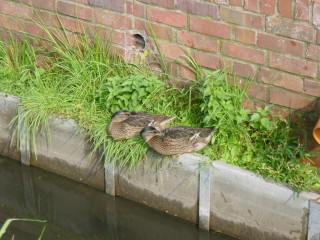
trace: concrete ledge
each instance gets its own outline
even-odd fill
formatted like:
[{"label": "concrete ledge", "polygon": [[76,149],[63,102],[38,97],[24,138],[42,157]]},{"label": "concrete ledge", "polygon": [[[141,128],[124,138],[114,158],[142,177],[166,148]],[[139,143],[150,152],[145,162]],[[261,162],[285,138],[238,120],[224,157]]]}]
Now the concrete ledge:
[{"label": "concrete ledge", "polygon": [[[208,159],[198,154],[185,154],[176,159],[163,160],[150,155],[134,170],[130,170],[125,167],[111,167],[108,171],[104,171],[102,162],[96,156],[90,159],[88,155],[90,146],[84,133],[79,133],[78,128],[73,120],[52,120],[50,121],[51,137],[51,143],[48,143],[46,136],[38,134],[37,141],[37,150],[38,156],[36,160],[31,148],[31,164],[90,185],[105,191],[105,179],[107,190],[112,194],[114,190],[116,194],[182,218],[195,223],[199,223],[199,163]],[[210,177],[208,188],[204,193],[205,198],[210,200],[210,220],[209,225],[211,229],[219,230],[226,234],[246,239],[272,240],[298,239],[307,239],[308,229],[312,229],[312,236],[320,235],[320,230],[307,225],[309,218],[309,201],[318,199],[320,195],[313,193],[301,192],[298,197],[291,189],[282,184],[266,180],[253,173],[220,161],[213,161],[207,170]],[[20,99],[0,94],[0,127],[2,131],[0,137],[0,154],[19,159],[20,154],[16,145],[8,147],[11,139],[10,130],[6,127],[14,116],[14,110]],[[108,185],[109,179],[114,180],[114,184]],[[310,215],[314,219],[317,211]]]},{"label": "concrete ledge", "polygon": [[308,215],[308,199],[317,199],[320,195],[313,193],[301,192],[298,197],[293,191],[282,184],[271,181],[267,181],[253,173],[220,161],[214,161],[211,171],[212,184],[211,185],[211,216],[210,227],[244,239],[257,239],[261,240],[268,239],[276,240],[295,239],[306,239]]},{"label": "concrete ledge", "polygon": [[116,194],[141,203],[160,210],[173,215],[178,216],[192,222],[197,223],[198,221],[198,190],[199,180],[197,176],[199,165],[199,160],[201,160],[201,155],[195,155],[187,154],[179,157],[179,159],[173,159],[167,160],[157,159],[149,155],[149,158],[143,161],[138,168],[133,171],[126,168],[118,168],[116,175]]},{"label": "concrete ledge", "polygon": [[[21,156],[19,148],[17,145],[16,137],[12,139],[13,133],[13,129],[15,128],[9,127],[9,124],[16,115],[16,109],[18,105],[20,102],[20,98],[15,97],[4,93],[0,92],[0,154],[9,157],[13,159],[20,160]],[[13,140],[11,145],[11,139]]]},{"label": "concrete ledge", "polygon": [[37,146],[37,159],[35,156],[34,149],[30,148],[31,154],[31,164],[36,166],[87,184],[104,191],[104,172],[103,163],[99,158],[95,156],[91,158],[89,157],[90,151],[90,144],[84,132],[80,133],[78,132],[78,128],[73,120],[57,120],[51,119],[49,122],[51,138],[49,142],[46,135],[37,134],[36,144]]}]

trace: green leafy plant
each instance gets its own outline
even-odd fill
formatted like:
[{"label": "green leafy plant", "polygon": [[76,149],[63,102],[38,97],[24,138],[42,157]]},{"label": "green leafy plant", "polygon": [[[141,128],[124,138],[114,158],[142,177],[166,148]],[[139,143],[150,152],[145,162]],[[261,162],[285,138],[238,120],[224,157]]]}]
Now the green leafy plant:
[{"label": "green leafy plant", "polygon": [[128,109],[132,110],[149,109],[149,111],[152,107],[152,103],[147,99],[155,98],[157,94],[164,91],[164,83],[155,76],[137,75],[131,75],[123,77],[117,76],[109,78],[102,85],[97,92],[97,98],[102,108],[108,109],[108,111],[114,112],[120,109]]}]

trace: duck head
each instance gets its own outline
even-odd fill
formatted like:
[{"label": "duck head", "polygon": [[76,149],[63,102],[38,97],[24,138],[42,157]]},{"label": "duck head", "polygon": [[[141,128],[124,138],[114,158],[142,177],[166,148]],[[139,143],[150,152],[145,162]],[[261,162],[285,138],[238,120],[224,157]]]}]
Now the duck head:
[{"label": "duck head", "polygon": [[111,117],[111,121],[114,122],[121,122],[129,118],[131,114],[130,113],[129,111],[124,110],[120,110],[114,113],[113,114]]},{"label": "duck head", "polygon": [[151,126],[147,126],[145,127],[144,127],[140,133],[141,137],[147,142],[152,138],[155,136],[156,136],[160,135],[160,131],[159,131],[155,128]]}]

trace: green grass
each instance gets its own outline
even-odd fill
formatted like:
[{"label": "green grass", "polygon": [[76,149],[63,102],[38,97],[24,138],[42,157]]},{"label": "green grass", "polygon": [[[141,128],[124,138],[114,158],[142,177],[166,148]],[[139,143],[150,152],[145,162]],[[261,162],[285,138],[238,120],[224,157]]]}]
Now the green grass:
[{"label": "green grass", "polygon": [[[48,222],[44,220],[30,219],[23,219],[11,218],[6,220],[0,229],[0,240],[6,232],[9,226],[12,222],[17,221],[32,222],[43,223]],[[41,240],[45,230],[46,226],[44,226],[38,238],[38,240]],[[15,237],[11,238],[14,239],[14,238]]]},{"label": "green grass", "polygon": [[[106,163],[111,161],[132,167],[137,166],[149,147],[138,137],[123,141],[113,141],[107,134],[107,127],[112,113],[119,109],[138,110],[164,114],[170,116],[177,116],[172,124],[188,125],[198,127],[214,127],[216,131],[210,145],[200,152],[214,160],[219,159],[257,173],[267,178],[271,178],[288,184],[296,190],[304,190],[319,187],[319,179],[315,168],[299,163],[299,158],[307,156],[302,146],[291,135],[289,122],[269,114],[269,107],[256,109],[256,111],[250,111],[243,108],[242,103],[246,97],[246,90],[251,81],[246,81],[244,86],[240,87],[235,76],[223,70],[212,72],[203,70],[189,54],[179,63],[184,64],[196,73],[197,81],[191,81],[189,86],[182,89],[160,79],[169,79],[167,72],[155,75],[146,62],[139,64],[126,62],[121,55],[113,52],[109,43],[102,40],[100,36],[81,35],[72,46],[64,30],[59,35],[50,33],[46,27],[42,26],[49,36],[47,41],[49,46],[37,45],[37,39],[5,42],[0,41],[0,91],[22,97],[19,111],[23,111],[23,115],[17,115],[14,121],[18,125],[16,132],[19,133],[21,128],[25,128],[31,145],[36,152],[35,140],[37,131],[46,133],[50,139],[49,119],[54,115],[64,119],[73,118],[77,123],[80,131],[86,131],[92,147],[92,154],[99,153],[101,158],[106,154]],[[165,66],[164,57],[160,54],[160,65]]]}]

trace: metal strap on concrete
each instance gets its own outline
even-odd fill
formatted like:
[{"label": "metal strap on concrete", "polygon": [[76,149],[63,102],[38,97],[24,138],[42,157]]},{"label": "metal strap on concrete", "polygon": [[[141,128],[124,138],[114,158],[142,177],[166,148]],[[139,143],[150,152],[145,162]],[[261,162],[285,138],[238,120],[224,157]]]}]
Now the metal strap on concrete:
[{"label": "metal strap on concrete", "polygon": [[210,166],[209,166],[207,167],[206,167],[200,171],[199,184],[199,228],[205,230],[209,230],[210,216]]},{"label": "metal strap on concrete", "polygon": [[20,130],[18,134],[19,134],[20,147],[21,159],[21,163],[25,165],[30,165],[30,156],[28,138],[27,130],[25,127],[24,121],[25,121],[23,117],[25,113],[19,109],[20,116],[18,116],[22,119],[20,124]]},{"label": "metal strap on concrete", "polygon": [[108,163],[106,160],[106,155],[104,160],[105,160],[106,165],[105,163],[105,190],[106,194],[110,195],[111,196],[115,196],[115,167],[114,163]]},{"label": "metal strap on concrete", "polygon": [[309,210],[308,227],[307,240],[320,240],[320,199],[316,199],[318,200],[309,200]]}]

